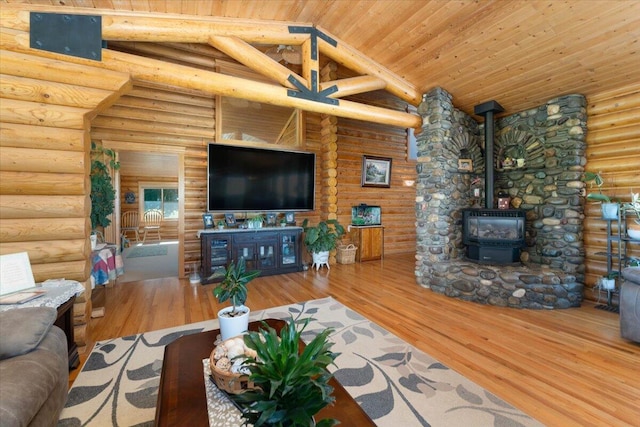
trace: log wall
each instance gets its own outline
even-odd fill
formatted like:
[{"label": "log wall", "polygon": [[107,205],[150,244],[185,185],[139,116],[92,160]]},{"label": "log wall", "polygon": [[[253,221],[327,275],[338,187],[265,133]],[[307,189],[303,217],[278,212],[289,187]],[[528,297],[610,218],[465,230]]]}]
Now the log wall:
[{"label": "log wall", "polygon": [[[635,83],[613,91],[600,93],[587,98],[588,103],[587,162],[585,170],[595,172],[601,172],[605,182],[602,188],[602,192],[623,202],[629,202],[631,191],[640,193],[640,83]],[[593,288],[599,277],[606,273],[607,269],[606,257],[601,253],[606,252],[607,236],[606,222],[601,219],[599,204],[587,201],[585,209],[585,229],[584,236],[586,256],[586,284],[588,289],[585,293],[586,299],[597,299],[599,295]],[[627,244],[627,255],[640,257],[640,244]]]},{"label": "log wall", "polygon": [[[384,228],[384,254],[416,252],[415,213],[415,199],[416,161],[408,159],[407,133],[405,129],[352,120],[339,117],[337,129],[338,151],[338,217],[341,223],[349,224],[351,220],[351,208],[363,203],[368,205],[381,206],[382,224]],[[363,155],[367,155],[392,158],[391,188],[362,187],[361,182]],[[395,109],[402,110],[406,109],[406,104],[381,91],[359,95],[359,101]]]},{"label": "log wall", "polygon": [[78,323],[76,336],[78,345],[84,345],[84,329],[90,314],[91,285],[90,208],[89,152],[90,148],[89,120],[114,94],[118,96],[132,87],[128,74],[100,70],[89,67],[2,50],[0,54],[0,172],[0,254],[27,252],[36,282],[58,278],[80,281],[87,291],[78,298],[74,313]]}]

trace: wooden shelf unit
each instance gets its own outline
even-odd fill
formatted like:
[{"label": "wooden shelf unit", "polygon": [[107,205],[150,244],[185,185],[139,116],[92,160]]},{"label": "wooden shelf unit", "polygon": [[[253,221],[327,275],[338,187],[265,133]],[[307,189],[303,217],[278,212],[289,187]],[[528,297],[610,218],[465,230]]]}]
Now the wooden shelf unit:
[{"label": "wooden shelf unit", "polygon": [[384,259],[384,227],[380,225],[370,226],[351,226],[350,236],[353,242],[358,248],[356,255],[356,260],[359,262]]},{"label": "wooden shelf unit", "polygon": [[237,263],[240,258],[244,258],[247,270],[261,270],[261,276],[290,273],[302,270],[301,248],[302,244],[302,227],[275,227],[273,228],[245,229],[202,230],[198,233],[201,240],[201,253],[202,265],[201,272],[203,285],[215,281],[207,279],[215,272],[226,267],[233,261]]}]

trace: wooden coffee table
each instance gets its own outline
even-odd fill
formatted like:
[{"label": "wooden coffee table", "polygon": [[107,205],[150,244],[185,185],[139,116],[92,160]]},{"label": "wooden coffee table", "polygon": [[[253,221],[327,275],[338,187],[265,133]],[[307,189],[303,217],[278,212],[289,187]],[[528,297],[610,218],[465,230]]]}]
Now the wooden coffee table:
[{"label": "wooden coffee table", "polygon": [[[213,330],[181,337],[165,347],[164,358],[159,387],[155,421],[155,426],[209,426],[205,387],[202,360],[209,357],[220,330]],[[326,407],[315,416],[317,420],[325,418],[335,418],[341,422],[340,426],[374,426],[376,425],[334,377],[329,382],[334,389],[335,403]],[[279,332],[285,322],[278,319],[268,319],[264,321]],[[250,322],[249,330],[257,330],[261,322]]]}]

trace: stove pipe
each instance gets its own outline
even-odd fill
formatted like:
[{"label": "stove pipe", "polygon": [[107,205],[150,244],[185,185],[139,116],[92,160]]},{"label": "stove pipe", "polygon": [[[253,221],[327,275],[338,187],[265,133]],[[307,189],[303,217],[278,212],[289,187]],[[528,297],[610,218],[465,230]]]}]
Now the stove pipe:
[{"label": "stove pipe", "polygon": [[484,152],[485,160],[485,208],[490,209],[495,208],[494,203],[494,117],[494,113],[504,112],[504,109],[497,101],[493,100],[474,106],[474,114],[484,116],[485,120],[484,124],[485,136],[485,148]]}]

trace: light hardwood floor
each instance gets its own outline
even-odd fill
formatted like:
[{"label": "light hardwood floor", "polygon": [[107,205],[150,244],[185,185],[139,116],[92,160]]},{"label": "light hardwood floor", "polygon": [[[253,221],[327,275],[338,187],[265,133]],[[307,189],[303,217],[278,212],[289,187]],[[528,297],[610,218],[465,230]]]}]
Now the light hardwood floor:
[{"label": "light hardwood floor", "polygon": [[[464,302],[439,295],[416,285],[414,277],[414,255],[387,256],[385,260],[345,265],[333,265],[330,270],[312,271],[258,278],[251,283],[247,304],[254,310],[330,296],[355,310],[547,425],[554,426],[640,426],[640,346],[619,337],[619,318],[617,314],[595,309],[591,302],[574,309],[546,311],[522,310],[486,306]],[[180,280],[173,278],[121,284],[105,289],[100,296],[107,312],[103,318],[91,319],[88,349],[92,342],[215,318],[219,306],[212,294],[213,285],[190,285],[188,279]],[[81,357],[83,364],[87,354]]]}]

